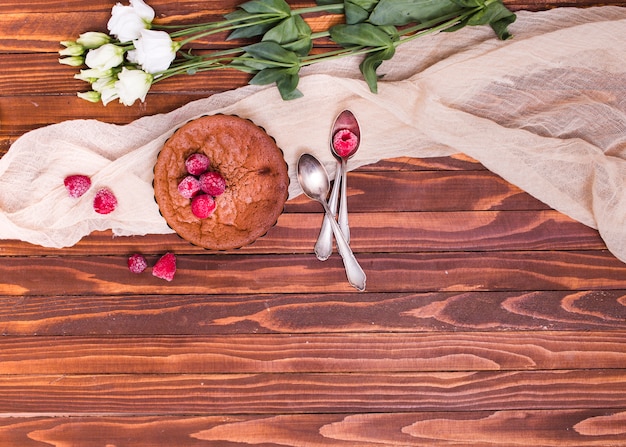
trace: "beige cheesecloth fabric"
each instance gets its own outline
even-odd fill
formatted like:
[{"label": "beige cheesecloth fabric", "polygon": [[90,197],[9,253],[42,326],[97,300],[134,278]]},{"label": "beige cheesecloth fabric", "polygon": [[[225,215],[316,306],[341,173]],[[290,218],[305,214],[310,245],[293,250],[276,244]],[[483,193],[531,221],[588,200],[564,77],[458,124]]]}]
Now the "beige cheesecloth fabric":
[{"label": "beige cheesecloth fabric", "polygon": [[[33,131],[19,138],[0,161],[0,238],[21,240],[50,247],[70,246],[94,230],[112,229],[116,236],[171,232],[159,213],[152,191],[152,169],[162,144],[178,126],[200,115],[219,113],[235,114],[253,120],[276,139],[290,167],[290,198],[301,193],[296,178],[296,163],[300,153],[311,152],[323,161],[333,176],[335,163],[328,149],[329,129],[335,117],[342,109],[352,109],[362,126],[362,147],[349,164],[349,169],[396,156],[426,157],[465,153],[550,206],[591,227],[598,229],[612,253],[626,262],[626,23],[626,8],[606,6],[587,9],[561,8],[544,12],[518,12],[518,19],[511,27],[514,39],[499,42],[489,27],[468,27],[456,32],[423,37],[400,47],[396,56],[378,69],[384,76],[377,94],[372,94],[361,79],[356,58],[315,65],[303,71],[300,87],[305,97],[284,103],[274,87],[246,87],[194,102],[170,113],[144,117],[123,127],[91,120],[68,121]],[[92,189],[80,199],[69,198],[62,183],[65,175],[80,173],[92,176]],[[93,212],[92,201],[97,188],[106,186],[114,191],[120,203],[113,213],[102,216]]]}]

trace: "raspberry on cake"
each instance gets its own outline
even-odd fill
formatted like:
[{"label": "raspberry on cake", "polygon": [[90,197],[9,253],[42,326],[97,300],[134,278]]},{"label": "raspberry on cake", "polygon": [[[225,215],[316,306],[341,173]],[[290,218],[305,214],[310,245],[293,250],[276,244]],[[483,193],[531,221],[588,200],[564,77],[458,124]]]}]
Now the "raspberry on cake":
[{"label": "raspberry on cake", "polygon": [[226,184],[225,180],[222,175],[217,172],[213,171],[208,171],[201,175],[199,179],[200,185],[200,189],[206,193],[211,195],[215,197],[223,194],[226,188]]},{"label": "raspberry on cake", "polygon": [[200,219],[205,219],[209,217],[214,211],[216,207],[216,203],[214,199],[211,195],[206,194],[202,194],[194,197],[191,202],[191,209],[193,214]]},{"label": "raspberry on cake", "polygon": [[207,171],[210,165],[210,160],[206,155],[199,153],[194,153],[189,156],[185,161],[185,165],[188,173],[192,175],[198,176]]},{"label": "raspberry on cake", "polygon": [[182,196],[188,199],[190,199],[196,195],[201,189],[201,183],[196,177],[192,175],[188,175],[179,183],[178,188],[179,191]]}]

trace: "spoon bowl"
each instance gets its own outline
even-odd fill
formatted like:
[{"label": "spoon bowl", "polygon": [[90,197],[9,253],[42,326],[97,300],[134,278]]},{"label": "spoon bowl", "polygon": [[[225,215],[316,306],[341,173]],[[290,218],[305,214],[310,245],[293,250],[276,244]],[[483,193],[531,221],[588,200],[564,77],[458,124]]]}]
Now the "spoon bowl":
[{"label": "spoon bowl", "polygon": [[[344,110],[337,117],[331,131],[331,150],[335,156],[340,160],[347,160],[353,156],[357,151],[359,147],[361,138],[360,127],[356,118],[350,110]],[[353,142],[347,138],[355,137],[356,141],[352,144],[351,144],[349,149],[343,147],[342,142],[349,143]],[[337,142],[335,137],[339,134],[339,138]]]},{"label": "spoon bowl", "polygon": [[308,197],[321,203],[324,208],[326,219],[329,221],[337,243],[337,250],[342,258],[349,283],[359,291],[365,290],[366,284],[366,276],[354,255],[348,243],[345,239],[338,224],[335,220],[326,200],[330,185],[329,178],[325,169],[318,159],[309,154],[302,154],[298,161],[297,175],[298,181],[303,191]]},{"label": "spoon bowl", "polygon": [[329,178],[323,165],[313,156],[309,154],[302,154],[298,162],[298,170],[297,174],[299,183],[305,194],[310,198],[317,201],[326,201],[326,197],[330,188]]},{"label": "spoon bowl", "polygon": [[340,182],[341,192],[341,198],[339,206],[338,218],[338,222],[341,229],[347,242],[350,242],[350,232],[348,220],[347,195],[347,162],[357,151],[360,145],[361,136],[360,127],[356,118],[352,112],[348,110],[344,110],[337,118],[333,127],[331,135],[331,149],[336,158],[340,161],[340,167],[339,171],[341,176]]}]

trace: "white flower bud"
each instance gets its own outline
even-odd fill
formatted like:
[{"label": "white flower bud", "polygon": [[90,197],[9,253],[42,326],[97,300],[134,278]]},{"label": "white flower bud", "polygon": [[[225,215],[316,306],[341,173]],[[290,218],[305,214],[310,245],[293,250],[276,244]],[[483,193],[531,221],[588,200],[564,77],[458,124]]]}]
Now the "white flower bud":
[{"label": "white flower bud", "polygon": [[78,92],[76,95],[82,99],[86,100],[93,103],[96,103],[100,101],[101,97],[100,93],[99,93],[95,91],[91,91],[87,92]]},{"label": "white flower bud", "polygon": [[65,42],[65,48],[58,51],[61,56],[81,56],[85,53],[85,48],[81,45],[75,42]]},{"label": "white flower bud", "polygon": [[74,75],[74,78],[80,80],[87,82],[92,83],[101,78],[108,78],[113,76],[113,70],[111,69],[106,70],[92,69],[83,69],[78,73]]},{"label": "white flower bud", "polygon": [[62,64],[68,65],[74,67],[78,67],[83,65],[85,60],[82,56],[71,56],[69,57],[61,58],[57,61]]},{"label": "white flower bud", "polygon": [[81,34],[80,35],[76,42],[82,46],[87,49],[94,49],[99,47],[110,42],[112,37],[104,33],[98,32],[90,32],[92,31]]},{"label": "white flower bud", "polygon": [[121,65],[124,59],[124,54],[125,50],[121,47],[111,44],[106,44],[98,48],[89,50],[84,61],[88,67],[102,70],[106,70]]}]

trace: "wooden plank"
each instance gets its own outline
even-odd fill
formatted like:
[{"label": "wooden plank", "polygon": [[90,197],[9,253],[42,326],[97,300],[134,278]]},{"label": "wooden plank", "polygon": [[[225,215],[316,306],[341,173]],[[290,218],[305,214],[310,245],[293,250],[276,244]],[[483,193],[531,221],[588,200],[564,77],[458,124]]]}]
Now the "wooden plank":
[{"label": "wooden plank", "polygon": [[279,414],[258,416],[246,415],[189,416],[185,417],[150,416],[132,417],[113,416],[101,417],[13,417],[0,419],[0,434],[7,447],[40,447],[44,445],[126,445],[131,438],[133,447],[153,447],[157,445],[196,447],[252,446],[297,447],[305,444],[314,447],[344,447],[358,445],[364,447],[378,447],[382,445],[423,445],[436,446],[497,445],[501,447],[516,447],[521,444],[565,447],[610,446],[619,447],[626,446],[625,426],[626,409],[594,409],[552,410],[521,410],[466,412],[419,412],[356,414]]},{"label": "wooden plank", "polygon": [[[381,212],[374,215],[363,213],[351,213],[351,225],[356,248],[363,252],[376,253],[394,252],[398,253],[448,251],[557,250],[605,250],[606,246],[596,231],[574,221],[555,211],[546,211],[414,212]],[[114,237],[108,232],[98,232],[84,238],[74,246],[62,250],[38,246],[13,240],[0,240],[0,256],[119,255],[123,256],[138,252],[148,255],[160,255],[166,250],[180,254],[207,254],[205,249],[192,245],[175,235],[154,235],[130,237]],[[293,213],[284,213],[268,234],[249,246],[228,252],[244,254],[310,253],[318,236],[322,216],[319,212],[312,216]]]},{"label": "wooden plank", "polygon": [[[166,294],[109,296],[92,294],[76,295],[0,296],[0,333],[5,336],[13,335],[34,336],[192,335],[196,336],[273,333],[287,334],[400,332],[405,333],[459,332],[560,331],[626,331],[626,290],[621,290],[577,291],[479,292],[386,293],[277,294],[215,295],[193,294],[183,296]],[[581,337],[581,350],[586,339]],[[212,284],[209,277],[204,282]]]},{"label": "wooden plank", "polygon": [[621,368],[626,364],[626,332],[545,332],[488,332],[423,334],[419,333],[371,334],[237,335],[200,337],[195,336],[97,337],[0,337],[0,375],[39,374],[205,374],[260,373],[345,373],[354,372],[395,373],[411,371],[488,371]]},{"label": "wooden plank", "polygon": [[[101,415],[107,414],[146,415],[230,414],[325,413],[436,411],[547,410],[626,408],[626,369],[603,370],[517,371],[493,372],[434,372],[321,374],[317,373],[271,374],[210,374],[50,375],[0,375],[0,407],[2,415],[20,414]],[[584,385],[585,393],[579,392]]]},{"label": "wooden plank", "polygon": [[[170,283],[154,277],[147,271],[139,276],[128,271],[125,257],[116,256],[64,257],[6,257],[0,266],[0,294],[12,296],[54,295],[186,294],[304,293],[336,293],[353,291],[346,279],[343,265],[337,255],[322,263],[312,255],[278,255],[262,257],[251,255],[208,254],[204,255],[178,255],[176,279]],[[622,289],[626,287],[626,265],[606,252],[583,251],[562,252],[558,251],[542,252],[525,251],[380,254],[359,253],[359,243],[356,239],[354,245],[358,258],[368,277],[367,290],[372,292],[485,291],[554,290],[601,290]],[[149,265],[153,265],[156,260],[154,256],[148,256]]]}]

